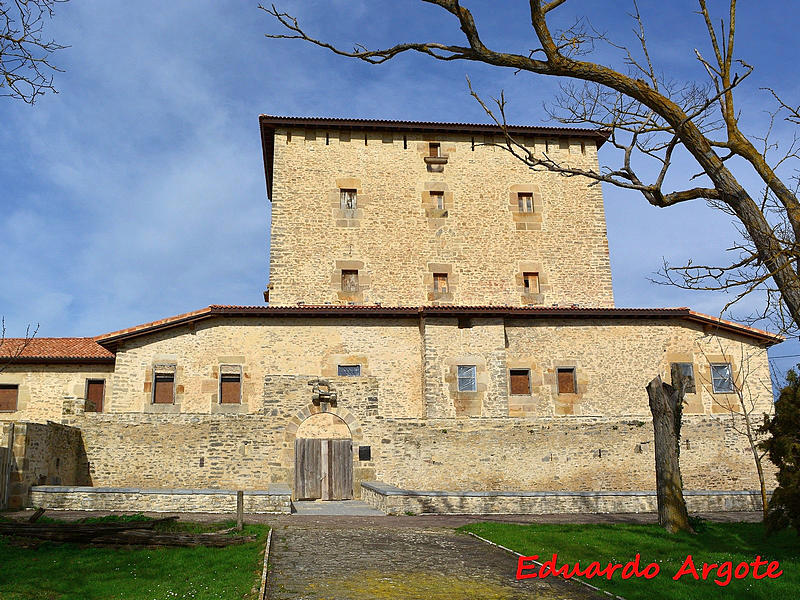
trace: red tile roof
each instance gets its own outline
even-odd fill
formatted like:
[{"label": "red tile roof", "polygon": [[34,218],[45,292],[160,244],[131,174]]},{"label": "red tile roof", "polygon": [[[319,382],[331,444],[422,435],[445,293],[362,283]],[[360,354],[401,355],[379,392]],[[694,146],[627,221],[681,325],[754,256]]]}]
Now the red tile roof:
[{"label": "red tile roof", "polygon": [[675,318],[698,323],[711,328],[744,335],[768,346],[784,341],[784,337],[769,332],[693,311],[685,307],[673,308],[586,308],[574,306],[553,307],[533,306],[457,306],[453,305],[425,306],[332,305],[252,306],[212,305],[199,310],[101,335],[94,338],[97,342],[111,348],[118,342],[157,331],[215,317],[267,317],[290,316],[320,317],[341,316],[402,317],[446,316],[461,316],[465,317],[498,316],[540,318],[606,318],[610,319],[633,318]]},{"label": "red tile roof", "polygon": [[115,358],[113,353],[96,342],[93,338],[81,337],[55,338],[34,337],[29,339],[21,338],[5,338],[0,345],[0,362],[10,359],[13,363],[48,362],[74,363],[85,362],[104,362],[113,363]]}]

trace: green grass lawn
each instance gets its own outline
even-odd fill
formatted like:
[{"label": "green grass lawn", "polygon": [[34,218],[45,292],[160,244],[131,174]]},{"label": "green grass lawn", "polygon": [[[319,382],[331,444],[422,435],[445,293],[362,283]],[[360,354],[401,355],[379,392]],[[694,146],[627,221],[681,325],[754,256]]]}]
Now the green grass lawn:
[{"label": "green grass lawn", "polygon": [[[623,564],[640,554],[642,567],[652,562],[659,564],[660,572],[654,579],[634,578],[623,580],[618,569],[610,581],[601,575],[584,581],[630,600],[678,599],[683,600],[728,598],[755,599],[796,598],[800,592],[800,538],[791,530],[767,538],[761,523],[720,523],[700,522],[697,535],[681,534],[671,535],[657,525],[616,524],[610,525],[520,525],[500,523],[480,523],[468,525],[461,528],[528,556],[539,555],[540,562],[550,559],[553,553],[558,553],[558,565],[579,562],[582,569],[594,560],[604,567],[610,562]],[[697,581],[688,574],[677,581],[672,579],[690,553],[699,572],[703,562],[714,563],[732,561],[734,567],[740,562],[752,562],[759,554],[763,560],[779,561],[783,574],[776,579],[754,580],[751,575],[741,580],[732,579],[729,585],[722,587],[713,582],[716,571],[705,581]],[[766,567],[760,567],[759,574],[764,573]]]},{"label": "green grass lawn", "polygon": [[[260,584],[264,547],[268,530],[267,526],[247,525],[243,534],[259,536],[256,542],[219,548],[107,548],[45,542],[35,548],[17,547],[10,538],[0,536],[0,599],[5,600],[119,600],[206,599],[253,599]],[[205,525],[186,523],[171,523],[160,530],[200,532],[230,527],[235,523]],[[112,519],[92,519],[97,522]]]}]

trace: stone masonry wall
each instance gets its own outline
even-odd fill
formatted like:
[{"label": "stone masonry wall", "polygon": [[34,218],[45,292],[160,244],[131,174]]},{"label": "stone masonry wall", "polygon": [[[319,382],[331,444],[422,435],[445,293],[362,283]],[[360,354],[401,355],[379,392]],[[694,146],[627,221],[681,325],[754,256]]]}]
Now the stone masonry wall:
[{"label": "stone masonry wall", "polygon": [[80,430],[53,422],[45,423],[17,423],[3,435],[12,435],[12,455],[8,504],[8,508],[20,508],[28,505],[30,488],[35,485],[85,485],[88,481],[86,460]]},{"label": "stone masonry wall", "polygon": [[[199,323],[194,328],[182,327],[127,342],[118,349],[112,402],[107,405],[107,412],[199,413],[226,412],[233,414],[259,413],[263,408],[263,379],[270,374],[336,377],[338,365],[360,364],[362,377],[378,377],[385,394],[394,399],[384,407],[384,416],[423,417],[420,335],[418,319],[298,318],[221,318]],[[152,380],[153,366],[160,363],[176,364],[176,405],[156,406],[152,405]],[[243,374],[242,404],[222,406],[218,403],[219,367],[224,364],[242,365]],[[309,393],[308,386],[304,384],[304,392]]]},{"label": "stone masonry wall", "polygon": [[[656,491],[600,492],[446,492],[404,490],[377,482],[362,483],[362,499],[371,505],[389,514],[530,514],[575,513],[633,513],[657,511]],[[688,491],[684,495],[689,512],[738,511],[760,511],[760,494],[754,491],[729,492]]]},{"label": "stone masonry wall", "polygon": [[[66,486],[34,486],[31,490],[31,505],[52,510],[98,510],[121,511],[236,513],[236,490],[182,489],[177,490],[163,489],[74,487]],[[270,485],[267,490],[255,492],[244,492],[244,513],[291,513],[290,491],[287,485]]]},{"label": "stone masonry wall", "polygon": [[0,411],[0,421],[22,421],[43,423],[49,420],[60,421],[62,413],[62,401],[66,398],[78,401],[81,405],[85,400],[87,379],[101,379],[106,381],[105,392],[105,403],[111,402],[111,380],[114,370],[114,365],[34,365],[14,364],[6,366],[0,374],[0,383],[19,385],[18,400],[18,410],[10,412]]},{"label": "stone masonry wall", "polygon": [[[373,443],[372,451],[375,479],[403,488],[418,490],[489,490],[532,491],[653,490],[655,483],[652,420],[647,418],[640,419],[559,417],[545,418],[398,420],[377,424],[381,437],[369,422],[364,425],[364,443]],[[729,419],[719,416],[686,416],[682,428],[680,460],[685,488],[693,490],[746,490],[759,488],[752,456],[742,435],[733,430]],[[772,485],[769,465],[765,465]]]},{"label": "stone masonry wall", "polygon": [[[92,485],[112,487],[161,488],[195,488],[265,490],[271,483],[293,483],[295,435],[302,422],[322,409],[311,404],[310,375],[266,375],[262,381],[262,402],[249,414],[144,414],[140,413],[75,415],[68,421],[82,431],[86,446]],[[375,377],[348,378],[332,377],[331,381],[339,395],[339,405],[327,409],[345,424],[356,446],[363,442],[362,419],[378,420],[377,381]],[[375,478],[374,470],[358,463],[356,450],[354,458],[354,479],[358,482]]]},{"label": "stone masonry wall", "polygon": [[[275,131],[270,268],[270,301],[274,304],[345,302],[421,305],[440,301],[462,305],[579,304],[586,306],[614,306],[603,202],[600,186],[589,187],[583,178],[565,178],[549,172],[533,172],[502,149],[484,144],[502,141],[491,136],[454,134],[285,129]],[[597,169],[597,154],[594,139],[519,138],[538,155],[546,151],[556,161]],[[429,142],[439,142],[447,161],[440,173],[425,163]],[[447,272],[452,293],[446,299],[433,297],[432,273]],[[359,291],[349,295],[341,290],[341,269],[359,269]],[[539,272],[542,293],[523,298],[522,272]],[[357,210],[340,210],[339,189],[357,190]],[[516,192],[533,193],[535,214],[518,213]],[[443,192],[445,211],[432,208],[431,191]]]}]

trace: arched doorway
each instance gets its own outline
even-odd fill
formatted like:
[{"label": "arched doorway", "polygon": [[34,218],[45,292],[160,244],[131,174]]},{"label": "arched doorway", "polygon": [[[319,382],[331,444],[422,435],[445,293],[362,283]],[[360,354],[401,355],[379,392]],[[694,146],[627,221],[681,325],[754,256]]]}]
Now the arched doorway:
[{"label": "arched doorway", "polygon": [[312,499],[333,500],[353,499],[353,470],[352,439],[349,427],[339,416],[326,412],[321,412],[310,416],[302,422],[298,428],[295,439],[295,475],[294,495],[296,500],[308,500]]}]

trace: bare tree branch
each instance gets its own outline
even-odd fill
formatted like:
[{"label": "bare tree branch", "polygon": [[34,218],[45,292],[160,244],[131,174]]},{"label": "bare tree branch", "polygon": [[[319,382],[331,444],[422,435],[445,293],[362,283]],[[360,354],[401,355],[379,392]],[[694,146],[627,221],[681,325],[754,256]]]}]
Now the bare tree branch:
[{"label": "bare tree branch", "polygon": [[53,84],[53,72],[61,71],[50,62],[50,56],[55,52],[66,47],[44,37],[45,17],[53,18],[55,4],[69,0],[0,0],[0,95],[20,99],[32,105],[37,98],[48,92],[58,93]]}]

